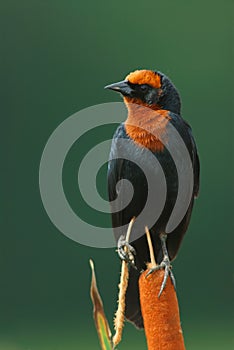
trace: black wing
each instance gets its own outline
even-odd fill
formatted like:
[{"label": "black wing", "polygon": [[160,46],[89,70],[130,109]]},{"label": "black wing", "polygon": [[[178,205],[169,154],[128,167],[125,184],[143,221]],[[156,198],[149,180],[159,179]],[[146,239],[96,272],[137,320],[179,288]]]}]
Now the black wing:
[{"label": "black wing", "polygon": [[[112,215],[112,224],[113,228],[120,226],[122,213],[122,211],[118,211],[118,209],[116,205],[112,203],[118,197],[119,193],[119,191],[124,189],[117,189],[117,184],[122,178],[122,171],[124,164],[124,160],[118,157],[118,141],[119,139],[124,137],[124,127],[122,123],[117,129],[113,137],[108,165],[108,171],[107,175],[108,179],[108,192],[110,204],[113,211],[117,212],[119,212],[114,215]],[[116,241],[118,238],[120,237],[116,237]],[[114,232],[115,234],[115,229]]]},{"label": "black wing", "polygon": [[[145,150],[138,146],[127,136],[123,123],[118,128],[113,138],[110,155],[108,170],[108,186],[109,198],[112,211],[112,224],[116,241],[118,241],[120,235],[126,234],[127,227],[133,217],[137,217],[142,211],[146,202],[148,194],[148,187],[146,178],[142,169],[136,164]],[[131,234],[132,239],[142,232],[140,232],[141,228],[136,225],[133,226]],[[133,190],[132,194],[128,184],[131,184]],[[112,203],[111,202],[118,198],[118,200]],[[129,182],[124,181],[118,182],[121,180],[126,180]]]},{"label": "black wing", "polygon": [[200,185],[200,164],[199,157],[197,151],[196,145],[190,127],[190,133],[192,144],[193,163],[194,167],[194,196],[197,197],[198,197]]}]

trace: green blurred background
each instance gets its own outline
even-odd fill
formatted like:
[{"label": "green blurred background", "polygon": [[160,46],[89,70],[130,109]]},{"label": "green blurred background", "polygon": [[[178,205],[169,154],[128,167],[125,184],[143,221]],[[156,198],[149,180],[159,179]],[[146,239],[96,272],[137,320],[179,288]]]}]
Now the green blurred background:
[{"label": "green blurred background", "polygon": [[[92,318],[92,308],[89,296],[90,271],[87,260],[91,257],[95,260],[98,281],[108,317],[111,323],[115,308],[120,264],[114,249],[96,249],[83,246],[68,239],[53,226],[44,209],[40,198],[38,182],[38,171],[41,154],[48,138],[55,128],[70,115],[83,108],[103,102],[120,101],[120,97],[103,89],[106,84],[120,80],[130,71],[139,68],[159,69],[171,78],[181,93],[183,104],[183,116],[191,123],[198,145],[202,168],[200,196],[196,203],[190,228],[174,266],[177,281],[182,323],[187,349],[233,349],[234,311],[234,274],[233,263],[234,243],[232,210],[233,180],[231,161],[231,142],[232,138],[231,101],[233,97],[233,83],[231,77],[231,51],[233,23],[233,1],[163,1],[88,1],[42,1],[10,1],[1,2],[2,42],[1,46],[2,128],[2,217],[0,268],[1,283],[0,292],[0,350],[56,350],[99,349]],[[124,333],[124,339],[118,349],[146,349],[144,333],[137,331],[127,323]],[[70,200],[79,207],[79,201],[76,195],[76,178],[70,174],[68,168],[66,181]],[[105,176],[100,179],[104,187]],[[72,164],[70,171],[75,173]]]}]

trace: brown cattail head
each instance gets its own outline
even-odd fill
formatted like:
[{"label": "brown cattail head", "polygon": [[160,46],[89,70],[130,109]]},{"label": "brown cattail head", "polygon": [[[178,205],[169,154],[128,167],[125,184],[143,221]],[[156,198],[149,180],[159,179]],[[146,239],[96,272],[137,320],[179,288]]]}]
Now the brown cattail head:
[{"label": "brown cattail head", "polygon": [[170,278],[168,278],[166,285],[160,297],[158,296],[164,277],[164,270],[157,270],[146,277],[149,270],[145,270],[141,275],[139,281],[140,298],[142,315],[143,315],[145,332],[148,346],[148,350],[185,350],[184,341],[180,321],[178,302],[175,290]]}]

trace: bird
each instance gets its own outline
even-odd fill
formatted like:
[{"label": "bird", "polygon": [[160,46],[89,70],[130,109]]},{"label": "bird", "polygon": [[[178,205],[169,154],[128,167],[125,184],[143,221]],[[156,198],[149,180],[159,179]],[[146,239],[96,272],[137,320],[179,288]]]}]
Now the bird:
[{"label": "bird", "polygon": [[[129,243],[124,240],[125,235],[122,228],[126,226],[132,219],[140,217],[148,197],[148,190],[152,192],[155,205],[148,209],[149,217],[153,215],[157,201],[159,189],[157,185],[159,173],[158,165],[162,167],[165,178],[167,191],[162,212],[155,222],[149,228],[150,235],[152,240],[157,266],[165,270],[164,284],[161,288],[161,293],[169,276],[175,286],[175,280],[171,268],[171,263],[176,257],[183,238],[188,228],[195,199],[198,195],[199,190],[200,166],[197,149],[190,125],[181,116],[181,99],[178,91],[170,79],[164,74],[157,70],[139,69],[128,74],[124,80],[106,86],[105,88],[120,93],[127,108],[127,119],[118,126],[113,136],[110,152],[107,175],[108,193],[111,209],[112,224],[120,258],[129,262],[129,280],[126,295],[126,302],[125,317],[139,329],[145,328],[140,307],[138,281],[141,272],[147,269],[147,264],[150,260],[147,238],[143,227],[148,225],[146,213],[146,221],[136,227],[133,240]],[[168,146],[171,137],[170,124],[178,132],[184,143],[188,152],[192,166],[193,181],[188,206],[181,220],[169,234],[166,229],[178,195],[178,173],[175,163]],[[127,180],[132,184],[134,191],[130,202],[122,205],[125,201],[125,196],[128,191],[126,181],[122,180]],[[146,171],[155,182],[155,188],[148,188]],[[179,153],[181,165],[186,169],[187,164]],[[157,163],[153,162],[150,155],[156,158]],[[139,161],[143,166],[143,170],[139,166]],[[117,197],[121,200],[116,202]],[[125,160],[123,154],[127,155]]]}]

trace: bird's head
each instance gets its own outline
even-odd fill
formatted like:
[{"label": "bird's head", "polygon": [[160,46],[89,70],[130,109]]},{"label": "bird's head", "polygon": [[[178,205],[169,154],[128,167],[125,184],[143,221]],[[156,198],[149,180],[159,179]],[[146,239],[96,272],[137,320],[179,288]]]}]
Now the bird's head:
[{"label": "bird's head", "polygon": [[124,98],[125,104],[133,103],[146,106],[152,109],[163,109],[168,110],[177,114],[180,114],[180,110],[181,106],[179,94],[175,87],[169,79],[162,73],[158,71],[146,70],[136,70],[128,75],[124,80],[113,84],[108,85],[104,88],[113,90],[118,92],[122,94]]}]

